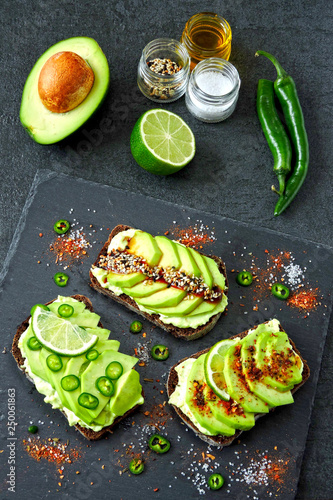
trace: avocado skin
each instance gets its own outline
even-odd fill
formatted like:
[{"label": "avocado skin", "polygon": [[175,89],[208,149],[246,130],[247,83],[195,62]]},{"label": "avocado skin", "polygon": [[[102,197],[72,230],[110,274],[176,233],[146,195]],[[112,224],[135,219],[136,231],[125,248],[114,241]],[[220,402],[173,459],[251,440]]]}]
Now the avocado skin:
[{"label": "avocado skin", "polygon": [[[110,74],[107,60],[98,44],[94,39],[87,37],[73,37],[59,42],[52,46],[42,54],[33,67],[25,83],[22,96],[20,111],[20,120],[22,125],[35,142],[46,145],[53,144],[62,140],[76,131],[99,109],[105,99],[109,86]],[[53,113],[46,109],[42,103],[38,93],[38,80],[40,72],[46,61],[53,55],[62,51],[68,51],[76,53],[86,60],[94,72],[95,80],[92,89],[82,103],[72,110],[66,113]]]}]

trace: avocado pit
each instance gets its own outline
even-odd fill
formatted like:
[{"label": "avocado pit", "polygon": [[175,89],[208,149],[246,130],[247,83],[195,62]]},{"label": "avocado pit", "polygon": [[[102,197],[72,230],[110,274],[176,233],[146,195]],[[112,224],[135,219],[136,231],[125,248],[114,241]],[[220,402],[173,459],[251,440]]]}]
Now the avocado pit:
[{"label": "avocado pit", "polygon": [[94,82],[94,72],[85,60],[75,52],[63,51],[55,54],[48,59],[44,65],[40,73],[38,83],[38,90],[39,96],[44,106],[50,111],[56,113],[65,113],[75,108],[84,101],[90,92]]}]

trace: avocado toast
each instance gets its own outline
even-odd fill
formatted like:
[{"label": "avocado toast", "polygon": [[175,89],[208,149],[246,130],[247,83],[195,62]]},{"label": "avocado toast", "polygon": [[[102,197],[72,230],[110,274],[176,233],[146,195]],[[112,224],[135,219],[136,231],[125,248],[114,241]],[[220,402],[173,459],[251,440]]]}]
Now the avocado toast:
[{"label": "avocado toast", "polygon": [[176,337],[188,340],[196,339],[208,333],[215,325],[220,316],[226,309],[228,284],[224,262],[219,257],[205,255],[163,236],[153,237],[148,233],[123,225],[118,225],[111,232],[90,271],[91,286],[97,291],[106,295],[129,308]]},{"label": "avocado toast", "polygon": [[[139,375],[133,368],[138,359],[118,352],[120,342],[108,339],[110,331],[103,328],[98,315],[94,313],[90,300],[82,295],[74,295],[70,297],[59,297],[44,306],[40,305],[34,306],[32,314],[19,327],[12,343],[12,353],[19,367],[36,386],[38,392],[45,395],[45,402],[51,403],[53,408],[59,408],[67,419],[70,425],[74,425],[88,440],[99,440],[105,433],[113,431],[113,427],[143,403],[143,392],[139,380]],[[78,341],[75,355],[70,355],[69,350],[66,355],[58,354],[63,348],[63,341],[58,341],[66,328],[70,334],[80,334],[85,343],[82,348]],[[58,327],[56,339],[51,339],[55,347],[52,351],[44,346],[48,344],[47,335],[47,328],[40,328],[40,325],[49,325],[51,320],[54,332]],[[40,344],[41,337],[45,345]]]},{"label": "avocado toast", "polygon": [[293,403],[293,395],[306,381],[310,375],[310,369],[291,340],[284,331],[278,320],[274,319],[222,341],[209,348],[183,359],[171,368],[168,379],[167,388],[170,403],[181,418],[196,434],[199,438],[211,445],[221,447],[230,445],[243,431],[252,428],[258,418],[274,410],[275,407]]}]

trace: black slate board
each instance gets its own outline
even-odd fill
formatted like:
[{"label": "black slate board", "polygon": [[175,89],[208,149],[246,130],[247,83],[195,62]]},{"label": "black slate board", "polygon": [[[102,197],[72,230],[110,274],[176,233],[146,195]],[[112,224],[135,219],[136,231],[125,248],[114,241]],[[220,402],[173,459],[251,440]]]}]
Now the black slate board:
[{"label": "black slate board", "polygon": [[[38,172],[1,275],[2,346],[7,347],[7,354],[1,354],[1,420],[7,422],[7,390],[14,387],[16,395],[16,492],[28,498],[65,498],[129,499],[134,498],[198,498],[202,490],[207,498],[217,497],[204,486],[213,465],[227,479],[221,494],[230,499],[261,498],[294,499],[309,424],[331,308],[332,270],[332,248],[253,226],[109,187],[45,171]],[[289,250],[305,271],[306,280],[321,291],[321,305],[306,317],[297,310],[270,298],[264,297],[253,312],[253,289],[240,289],[230,272],[229,312],[205,338],[190,343],[175,339],[144,321],[145,338],[129,334],[129,325],[137,316],[109,299],[96,293],[89,287],[88,270],[110,230],[119,222],[161,235],[175,224],[185,228],[197,222],[214,229],[216,241],[202,250],[219,255],[225,260],[228,270],[248,268],[253,258],[263,266],[268,256],[283,250]],[[144,367],[138,367],[142,378],[154,378],[154,383],[144,382],[146,402],[139,412],[118,427],[113,436],[91,444],[68,425],[59,411],[52,411],[17,368],[14,360],[8,352],[17,326],[24,320],[33,304],[52,300],[58,294],[82,293],[91,299],[105,326],[112,330],[112,337],[121,340],[121,351],[132,355],[139,342],[147,349],[156,343],[166,343],[172,353],[165,363],[151,361]],[[220,340],[272,317],[278,318],[310,365],[311,378],[295,397],[295,404],[277,410],[267,417],[259,420],[254,429],[243,434],[239,443],[223,450],[211,449],[188,431],[168,405],[164,407],[165,416],[152,418],[143,413],[166,401],[165,384],[169,368],[180,359],[207,347]],[[48,247],[54,238],[53,223],[60,218],[67,218],[83,228],[92,246],[83,262],[71,267],[69,285],[64,289],[57,288],[51,277],[60,269]],[[22,440],[28,437],[27,428],[31,421],[39,425],[41,438],[58,437],[63,442],[69,439],[69,447],[80,447],[82,456],[75,464],[65,466],[64,479],[60,479],[55,464],[31,459],[23,447]],[[151,425],[156,419],[167,422],[159,429],[173,442],[170,452],[162,457],[147,453],[146,442],[153,429]],[[278,461],[279,467],[285,469],[282,482],[270,476],[263,485],[250,483],[244,469],[258,470],[258,464],[267,460]],[[11,497],[6,481],[9,470],[8,432],[4,424],[1,433],[1,499]],[[143,452],[146,457],[146,472],[138,477],[118,473],[129,464],[131,453]],[[215,457],[209,462],[208,452]]]}]

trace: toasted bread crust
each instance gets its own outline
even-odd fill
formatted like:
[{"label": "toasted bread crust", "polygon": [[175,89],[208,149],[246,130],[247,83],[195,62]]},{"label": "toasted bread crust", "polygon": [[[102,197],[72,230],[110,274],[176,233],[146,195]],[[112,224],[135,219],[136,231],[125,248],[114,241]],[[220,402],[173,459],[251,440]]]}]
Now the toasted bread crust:
[{"label": "toasted bread crust", "polygon": [[[209,321],[204,325],[195,328],[180,328],[162,322],[157,314],[149,314],[140,310],[135,301],[127,295],[123,294],[119,296],[115,295],[112,291],[101,287],[98,281],[90,270],[90,274],[91,286],[97,291],[109,297],[145,318],[155,325],[170,333],[177,338],[181,338],[185,340],[193,340],[201,337],[207,334],[216,324],[222,313],[219,313],[211,317]],[[119,233],[133,228],[126,225],[117,225],[111,232],[108,239],[105,243],[98,255],[96,260],[93,265],[97,267],[101,256],[107,256],[107,250],[112,239]],[[226,282],[225,294],[227,294],[228,287],[228,283],[225,264],[219,257],[212,255],[207,255],[217,263],[219,270],[225,278]],[[223,312],[225,313],[227,309]]]},{"label": "toasted bread crust", "polygon": [[[229,437],[225,436],[211,436],[203,434],[199,430],[185,414],[175,405],[171,405],[186,425],[192,429],[199,438],[213,446],[223,447],[228,446],[236,439],[238,438],[243,431],[239,430],[232,436]],[[197,358],[206,353],[211,349],[207,348],[188,357],[181,360],[170,369],[167,385],[167,390],[169,399],[178,384],[178,375],[175,368],[183,362],[190,358]],[[289,340],[294,350],[301,358],[304,366],[303,367],[302,380],[299,384],[295,385],[291,392],[294,394],[306,381],[310,375],[310,370],[305,359],[304,360],[292,341],[289,337]],[[252,330],[257,327],[254,327],[250,329],[230,337],[231,339],[238,338],[242,339]],[[255,419],[265,416],[267,414],[256,414]],[[280,331],[284,331],[283,329],[280,324]],[[271,408],[270,412],[274,411],[275,408]]]},{"label": "toasted bread crust", "polygon": [[[113,433],[114,426],[124,419],[138,408],[141,405],[136,405],[122,416],[117,418],[110,426],[105,427],[99,431],[97,433],[91,429],[85,428],[78,424],[74,426],[83,436],[89,440],[97,440],[101,438],[108,433]],[[21,335],[25,332],[29,325],[30,315],[18,328],[13,340],[12,347],[11,351],[17,363],[19,368],[23,371],[29,380],[33,383],[33,382],[22,366],[24,363],[24,359],[21,351],[18,345]],[[92,312],[94,312],[92,304],[90,300],[86,297],[82,295],[71,295],[72,298],[84,303],[88,309]],[[98,327],[104,328],[100,320]],[[52,303],[55,299],[45,305]],[[66,418],[65,412],[62,412],[65,417]]]}]

